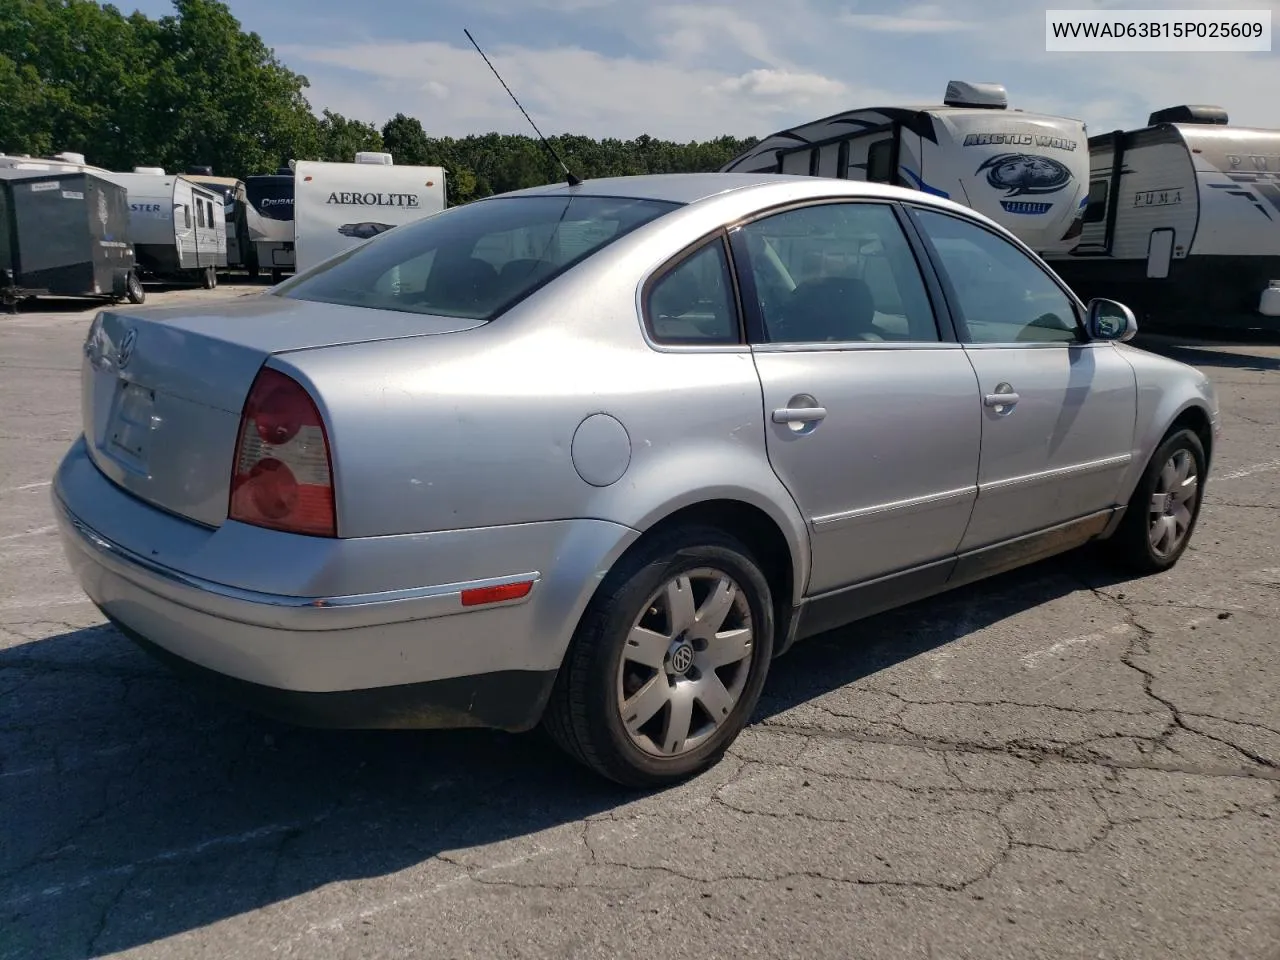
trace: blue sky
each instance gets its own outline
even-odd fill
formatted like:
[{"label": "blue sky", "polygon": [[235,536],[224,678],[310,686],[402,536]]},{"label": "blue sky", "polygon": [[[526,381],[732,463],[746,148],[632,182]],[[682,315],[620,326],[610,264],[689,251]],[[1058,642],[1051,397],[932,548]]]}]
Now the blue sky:
[{"label": "blue sky", "polygon": [[[544,132],[630,138],[644,133],[668,139],[703,139],[724,133],[760,136],[799,122],[858,106],[938,102],[950,79],[993,81],[1007,86],[1011,106],[1085,119],[1091,133],[1141,126],[1152,109],[1183,103],[1209,103],[1226,107],[1232,123],[1280,128],[1280,50],[1258,54],[1049,54],[1044,49],[1044,6],[1011,0],[954,0],[946,4],[897,4],[880,0],[740,0],[694,4],[653,0],[333,0],[229,0],[244,28],[258,32],[284,62],[311,80],[308,98],[317,112],[323,107],[380,124],[399,111],[419,117],[430,135],[528,131],[527,125],[462,33],[468,27]],[[1071,1],[1052,8],[1269,9],[1280,27],[1280,3],[1251,0]],[[116,1],[121,8],[160,17],[173,9],[167,0]]]}]

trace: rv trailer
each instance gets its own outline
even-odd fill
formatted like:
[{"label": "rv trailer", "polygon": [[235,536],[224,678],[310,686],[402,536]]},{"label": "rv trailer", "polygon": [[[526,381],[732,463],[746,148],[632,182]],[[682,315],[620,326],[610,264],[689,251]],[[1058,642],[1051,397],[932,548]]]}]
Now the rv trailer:
[{"label": "rv trailer", "polygon": [[304,161],[295,163],[295,198],[294,211],[296,271],[300,273],[333,256],[394,227],[439,212],[445,208],[445,171],[439,166],[395,166],[390,153],[356,153],[355,163]]},{"label": "rv trailer", "polygon": [[214,176],[210,167],[189,167],[185,178],[221,195],[226,226],[227,267],[246,270],[251,277],[257,277],[258,271],[255,246],[249,236],[247,211],[248,201],[244,182],[236,178]]},{"label": "rv trailer", "polygon": [[276,174],[248,176],[244,181],[248,203],[246,211],[249,237],[253,244],[259,269],[270,269],[273,283],[279,283],[285,272],[295,270],[294,175],[292,168],[287,166],[278,169]]},{"label": "rv trailer", "polygon": [[1069,248],[1081,222],[1089,168],[1086,127],[1081,120],[1008,109],[1007,92],[1000,84],[951,81],[941,105],[881,107],[850,110],[775,133],[721,167],[721,171],[763,172],[863,180],[909,187],[963,203],[1004,226],[1038,252]]},{"label": "rv trailer", "polygon": [[61,152],[49,157],[32,157],[28,155],[10,155],[0,154],[0,168],[27,170],[87,172],[102,174],[111,172],[103,168],[88,164],[84,155],[72,152]]},{"label": "rv trailer", "polygon": [[96,297],[117,301],[127,298],[135,304],[146,299],[135,268],[134,249],[127,237],[129,216],[125,190],[93,173],[65,165],[59,170],[0,167],[0,303],[12,312],[23,299],[45,296]]},{"label": "rv trailer", "polygon": [[1211,327],[1280,330],[1280,131],[1229,126],[1227,113],[1219,107],[1186,105],[1153,112],[1145,128],[1098,135],[1089,140],[1091,159],[1090,185],[1081,233],[1072,247],[1048,257],[1051,266],[1083,298],[1106,297],[1126,303],[1147,327]]},{"label": "rv trailer", "polygon": [[133,173],[112,173],[104,175],[128,190],[130,217],[130,239],[134,246],[139,266],[145,278],[156,280],[195,280],[209,290],[217,286],[217,269],[227,267],[226,231],[220,195],[179,175],[165,173],[161,167],[135,167]]}]

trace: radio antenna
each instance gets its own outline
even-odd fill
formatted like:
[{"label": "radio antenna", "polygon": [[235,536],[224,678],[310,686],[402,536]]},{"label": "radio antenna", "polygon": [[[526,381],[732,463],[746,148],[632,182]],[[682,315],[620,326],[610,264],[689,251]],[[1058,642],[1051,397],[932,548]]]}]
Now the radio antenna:
[{"label": "radio antenna", "polygon": [[464,33],[480,55],[516,105],[536,132],[542,144],[563,170],[567,184],[571,187],[581,185],[581,180],[573,174],[516,98],[496,69],[483,52],[468,30],[464,27]]}]

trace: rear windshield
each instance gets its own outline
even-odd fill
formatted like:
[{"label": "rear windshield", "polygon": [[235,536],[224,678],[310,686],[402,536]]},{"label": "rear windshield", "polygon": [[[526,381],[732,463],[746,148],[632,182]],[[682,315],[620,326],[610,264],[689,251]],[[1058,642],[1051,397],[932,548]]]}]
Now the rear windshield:
[{"label": "rear windshield", "polygon": [[474,319],[490,320],[550,280],[618,238],[680,205],[663,201],[587,196],[527,196],[489,199],[460,206],[390,230],[278,286],[277,295],[302,300]]}]

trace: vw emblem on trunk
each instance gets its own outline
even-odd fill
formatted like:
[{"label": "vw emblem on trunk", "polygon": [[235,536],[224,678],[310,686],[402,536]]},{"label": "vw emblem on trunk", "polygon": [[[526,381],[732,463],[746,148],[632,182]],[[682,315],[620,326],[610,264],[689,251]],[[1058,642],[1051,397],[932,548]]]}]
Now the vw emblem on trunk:
[{"label": "vw emblem on trunk", "polygon": [[1054,193],[1064,188],[1072,179],[1072,173],[1064,163],[1050,157],[1021,153],[1006,153],[988,158],[978,168],[974,174],[986,172],[986,180],[993,188],[1007,190],[1006,197]]},{"label": "vw emblem on trunk", "polygon": [[137,336],[136,329],[129,329],[121,340],[117,353],[116,362],[117,367],[121,369],[128,365],[135,345]]}]

